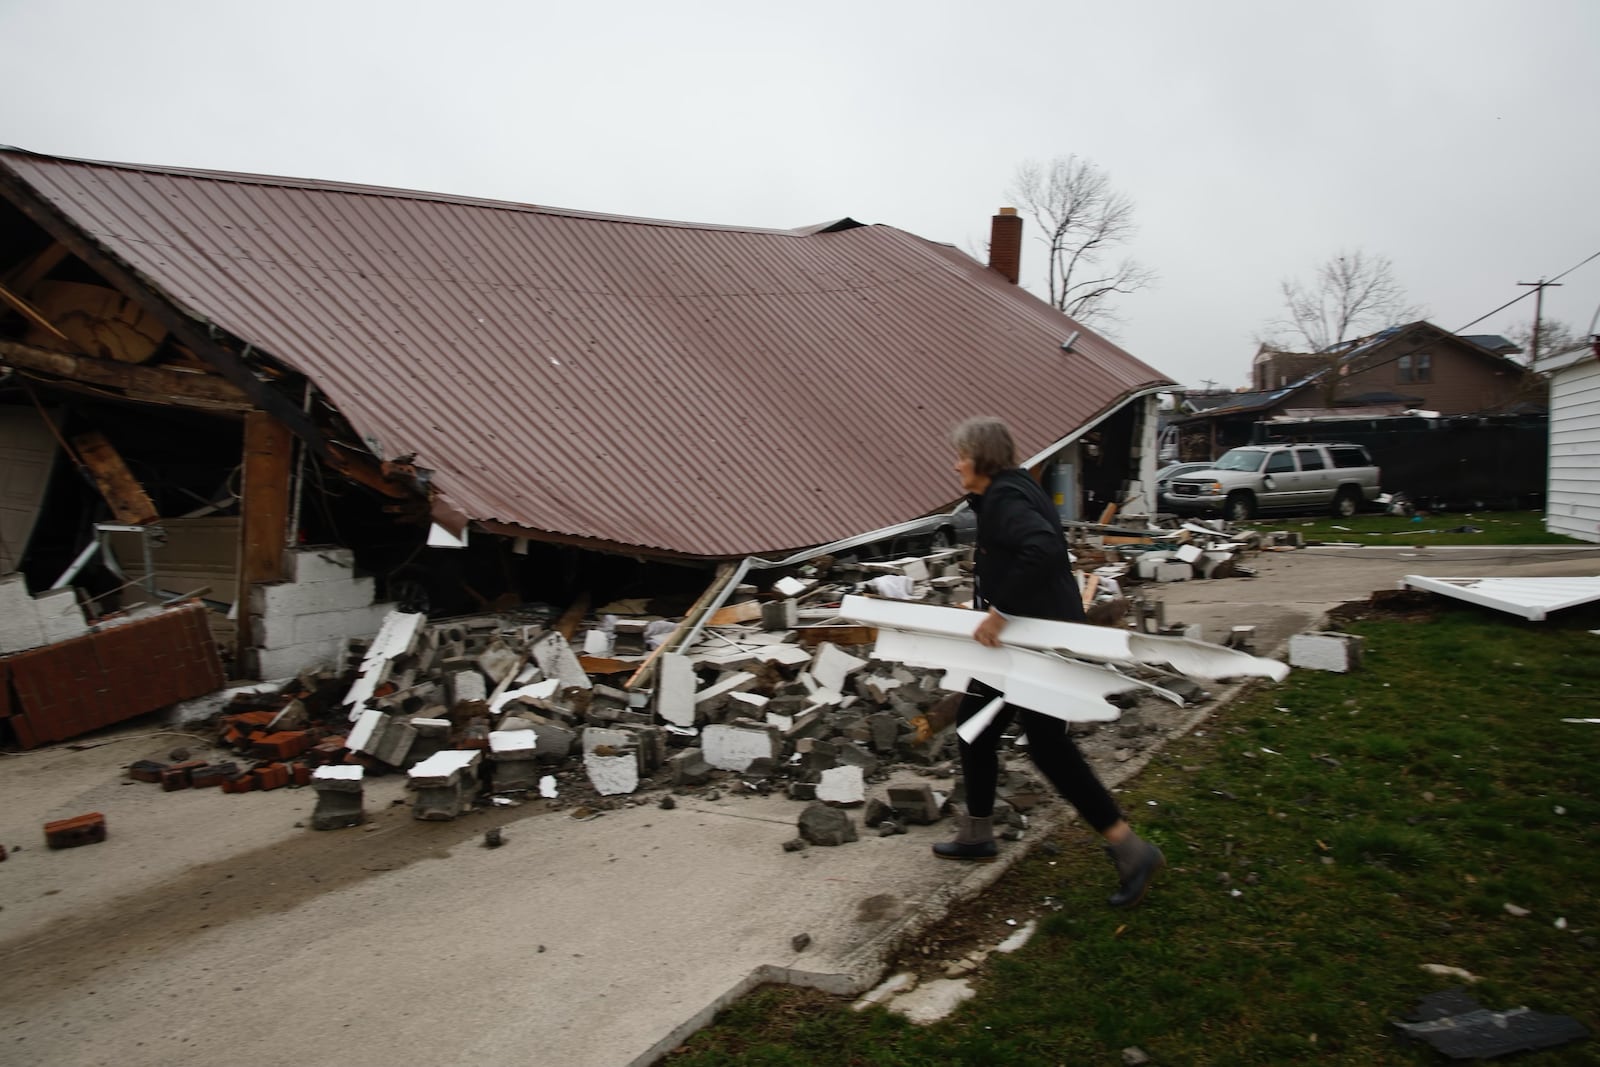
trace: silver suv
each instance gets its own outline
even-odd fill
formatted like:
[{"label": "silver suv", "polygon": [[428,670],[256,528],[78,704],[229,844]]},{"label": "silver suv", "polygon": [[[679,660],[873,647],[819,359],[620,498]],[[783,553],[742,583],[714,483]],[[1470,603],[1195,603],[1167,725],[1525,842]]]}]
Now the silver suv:
[{"label": "silver suv", "polygon": [[1380,494],[1379,471],[1362,445],[1331,443],[1244,446],[1227,451],[1209,468],[1174,477],[1161,497],[1162,507],[1180,513],[1220,512],[1233,521],[1246,521],[1262,511],[1328,512],[1348,518]]}]

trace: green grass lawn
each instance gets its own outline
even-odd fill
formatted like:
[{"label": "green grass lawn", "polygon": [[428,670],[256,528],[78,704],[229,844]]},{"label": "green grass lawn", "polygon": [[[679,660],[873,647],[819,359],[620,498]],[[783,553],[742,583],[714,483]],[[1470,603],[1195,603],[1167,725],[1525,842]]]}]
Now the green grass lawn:
[{"label": "green grass lawn", "polygon": [[[1399,1040],[1388,1023],[1425,995],[1455,983],[1421,971],[1422,963],[1453,964],[1483,977],[1471,990],[1486,1008],[1529,1007],[1576,1016],[1593,1031],[1600,1017],[1600,726],[1563,724],[1562,716],[1600,716],[1600,615],[1566,613],[1543,625],[1448,602],[1427,616],[1349,622],[1367,640],[1365,669],[1347,676],[1298,670],[1284,684],[1256,689],[1166,748],[1121,798],[1140,830],[1164,847],[1171,865],[1142,907],[1126,914],[1104,906],[1111,873],[1089,833],[1072,827],[1046,841],[952,923],[983,931],[989,945],[1009,931],[1002,919],[1042,915],[1040,934],[1015,955],[992,956],[978,976],[978,997],[941,1023],[918,1028],[879,1008],[855,1013],[844,1000],[793,989],[763,989],[730,1008],[669,1061],[675,1067],[743,1065],[1121,1064],[1121,1049],[1138,1045],[1158,1064],[1431,1064],[1448,1062],[1429,1048]],[[1600,1064],[1600,1038],[1515,1058],[1519,1065]],[[930,963],[961,949],[937,945]],[[1530,910],[1524,918],[1507,913],[1506,903]]]},{"label": "green grass lawn", "polygon": [[1582,544],[1576,540],[1545,531],[1542,511],[1423,513],[1413,518],[1389,515],[1360,515],[1347,519],[1320,517],[1259,518],[1253,525],[1264,531],[1283,530],[1300,533],[1308,542],[1317,541],[1352,542],[1369,545],[1475,545]]}]

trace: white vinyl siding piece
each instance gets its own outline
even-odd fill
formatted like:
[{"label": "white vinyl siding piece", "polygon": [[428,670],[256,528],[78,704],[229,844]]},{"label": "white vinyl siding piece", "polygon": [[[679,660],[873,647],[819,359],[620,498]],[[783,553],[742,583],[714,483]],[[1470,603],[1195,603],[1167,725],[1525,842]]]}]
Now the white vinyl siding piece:
[{"label": "white vinyl siding piece", "polygon": [[1545,526],[1550,532],[1600,544],[1600,362],[1591,357],[1569,362],[1555,369],[1551,376],[1549,460]]},{"label": "white vinyl siding piece", "polygon": [[1600,600],[1600,577],[1512,578],[1464,578],[1409,575],[1402,580],[1406,587],[1436,593],[1520,616],[1531,621],[1542,621],[1551,612]]}]

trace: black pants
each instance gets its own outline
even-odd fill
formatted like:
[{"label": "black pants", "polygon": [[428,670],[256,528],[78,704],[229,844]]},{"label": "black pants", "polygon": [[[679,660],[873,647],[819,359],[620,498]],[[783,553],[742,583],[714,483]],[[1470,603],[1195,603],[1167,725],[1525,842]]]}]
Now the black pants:
[{"label": "black pants", "polygon": [[[1013,718],[1020,715],[1030,758],[1063,798],[1070,802],[1097,832],[1102,832],[1123,818],[1120,809],[1084,759],[1074,741],[1068,736],[1068,724],[1063,720],[1028,709],[1007,704],[972,744],[958,739],[967,797],[967,813],[976,818],[992,817],[998,776],[998,751],[1002,735]],[[1000,692],[980,682],[973,681],[957,712],[957,722],[962,724],[990,703]]]}]

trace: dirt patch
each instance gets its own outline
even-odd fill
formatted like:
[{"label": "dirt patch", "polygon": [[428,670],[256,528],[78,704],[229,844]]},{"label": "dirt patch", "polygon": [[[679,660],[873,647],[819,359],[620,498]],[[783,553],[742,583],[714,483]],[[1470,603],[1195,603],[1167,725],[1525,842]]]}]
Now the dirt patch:
[{"label": "dirt patch", "polygon": [[1374,619],[1378,620],[1427,622],[1438,616],[1445,608],[1436,594],[1411,589],[1375,590],[1367,600],[1350,602],[1338,605],[1328,612],[1329,621],[1339,624]]}]

